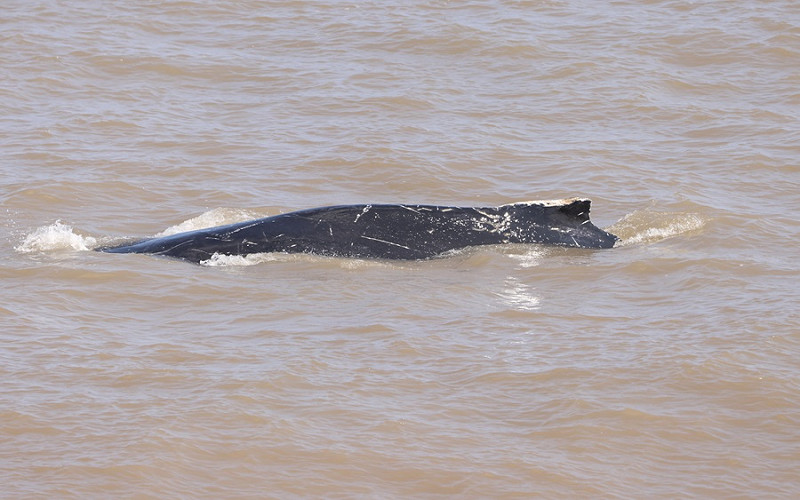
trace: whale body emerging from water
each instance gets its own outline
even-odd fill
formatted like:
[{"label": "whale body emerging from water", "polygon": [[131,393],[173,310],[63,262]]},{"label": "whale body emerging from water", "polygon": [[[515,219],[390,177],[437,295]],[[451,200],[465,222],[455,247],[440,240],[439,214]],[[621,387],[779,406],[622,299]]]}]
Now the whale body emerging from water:
[{"label": "whale body emerging from water", "polygon": [[418,260],[436,257],[451,251],[471,246],[516,243],[542,244],[582,248],[611,248],[619,238],[592,225],[589,216],[591,200],[580,198],[562,200],[522,202],[492,207],[460,207],[427,205],[383,204],[345,205],[307,209],[259,219],[154,238],[114,247],[103,247],[100,251],[115,253],[142,253],[168,256],[198,263],[216,255],[243,255],[267,252],[300,253],[353,258]]}]

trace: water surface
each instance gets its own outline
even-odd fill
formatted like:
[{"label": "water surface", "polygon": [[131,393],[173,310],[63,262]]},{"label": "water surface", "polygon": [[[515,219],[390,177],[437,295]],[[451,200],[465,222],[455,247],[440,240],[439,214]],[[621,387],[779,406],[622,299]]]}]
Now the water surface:
[{"label": "water surface", "polygon": [[[2,207],[0,277],[0,481],[6,498],[267,498],[322,497],[625,498],[726,497],[791,498],[800,494],[800,393],[797,241],[800,234],[800,8],[790,1],[622,1],[603,4],[583,1],[383,2],[298,1],[12,2],[0,14],[4,50],[0,54],[0,196]],[[389,262],[278,255],[217,259],[202,266],[144,255],[101,254],[88,250],[110,242],[198,228],[316,206],[350,203],[420,203],[480,206],[573,196],[593,199],[593,221],[623,238],[615,249],[599,251],[519,246],[481,248],[426,262]]]}]

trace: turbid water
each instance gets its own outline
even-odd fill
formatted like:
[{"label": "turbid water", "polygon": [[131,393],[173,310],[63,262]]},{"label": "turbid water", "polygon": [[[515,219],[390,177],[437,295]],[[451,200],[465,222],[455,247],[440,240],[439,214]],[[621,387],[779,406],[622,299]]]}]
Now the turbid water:
[{"label": "turbid water", "polygon": [[[583,498],[793,498],[800,495],[800,265],[800,6],[790,1],[542,1],[424,2],[254,1],[72,2],[10,0],[1,11],[0,248],[0,495],[4,498]],[[442,259],[402,262],[273,254],[214,258],[199,265],[153,256],[88,251],[102,245],[335,204],[400,203],[482,206],[577,196],[592,198],[592,221],[622,238],[613,250],[587,250],[512,244],[468,249]]]}]

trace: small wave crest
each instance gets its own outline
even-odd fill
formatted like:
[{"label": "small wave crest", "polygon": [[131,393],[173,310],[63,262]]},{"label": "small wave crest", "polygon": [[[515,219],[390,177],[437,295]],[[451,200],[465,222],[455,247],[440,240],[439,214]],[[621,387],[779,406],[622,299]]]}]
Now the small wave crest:
[{"label": "small wave crest", "polygon": [[33,232],[25,237],[21,244],[15,247],[15,250],[21,253],[28,253],[48,251],[67,250],[73,250],[84,251],[89,250],[97,246],[97,241],[94,237],[77,234],[70,225],[64,224],[60,221],[56,221],[55,223],[38,228]]},{"label": "small wave crest", "polygon": [[200,265],[210,267],[236,267],[251,266],[271,262],[284,262],[303,263],[316,266],[321,265],[353,270],[367,268],[401,268],[406,265],[410,266],[414,264],[403,264],[393,261],[351,258],[341,258],[303,253],[264,252],[245,255],[231,255],[215,253],[208,259],[199,262]]},{"label": "small wave crest", "polygon": [[258,215],[246,210],[226,208],[215,208],[204,213],[198,216],[187,220],[179,224],[169,227],[160,233],[154,237],[161,237],[189,231],[230,224],[258,218]]},{"label": "small wave crest", "polygon": [[646,209],[636,211],[627,215],[610,227],[606,229],[620,238],[616,246],[627,246],[639,244],[646,244],[658,242],[675,236],[701,230],[705,225],[707,220],[697,214],[689,213],[662,212]]},{"label": "small wave crest", "polygon": [[518,262],[521,268],[530,268],[539,266],[548,253],[548,251],[542,247],[538,246],[524,245],[524,251],[519,253],[510,251],[507,253],[510,257]]},{"label": "small wave crest", "polygon": [[266,262],[279,260],[278,254],[268,253],[257,253],[245,255],[231,255],[215,253],[208,259],[199,262],[201,266],[215,267],[244,266],[250,266]]}]

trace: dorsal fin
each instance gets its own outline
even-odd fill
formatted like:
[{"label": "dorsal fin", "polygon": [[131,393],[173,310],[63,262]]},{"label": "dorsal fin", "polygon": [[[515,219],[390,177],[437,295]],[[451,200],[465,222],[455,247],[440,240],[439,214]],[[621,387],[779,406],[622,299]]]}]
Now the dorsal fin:
[{"label": "dorsal fin", "polygon": [[589,220],[589,216],[591,201],[588,199],[574,199],[570,200],[563,200],[569,202],[558,210],[571,218],[576,219],[579,223],[583,223]]}]

